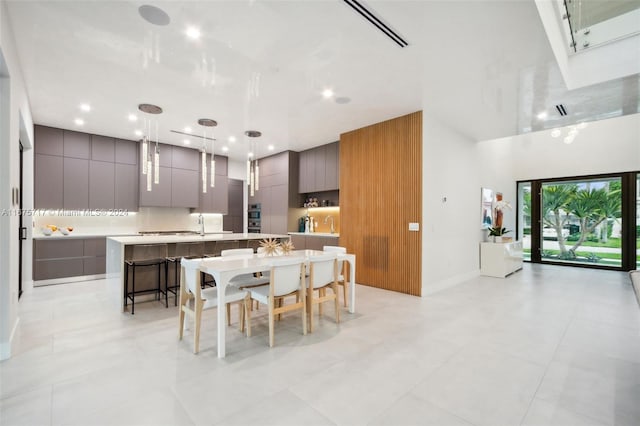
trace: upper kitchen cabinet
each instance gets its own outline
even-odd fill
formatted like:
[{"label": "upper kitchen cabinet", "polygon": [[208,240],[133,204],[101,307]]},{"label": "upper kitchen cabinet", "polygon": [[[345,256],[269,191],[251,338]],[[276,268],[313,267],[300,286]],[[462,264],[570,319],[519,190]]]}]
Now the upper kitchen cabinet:
[{"label": "upper kitchen cabinet", "polygon": [[298,193],[306,193],[339,190],[339,151],[338,142],[325,145],[300,152],[299,177]]},{"label": "upper kitchen cabinet", "polygon": [[137,174],[138,155],[136,142],[129,141],[36,125],[34,129],[35,133],[35,172],[34,181],[35,207],[41,209],[67,209],[71,210],[92,209],[126,209],[134,211],[138,210],[137,189],[138,185]]},{"label": "upper kitchen cabinet", "polygon": [[[214,188],[210,184],[210,169],[207,170],[206,181],[206,193],[202,192],[203,183],[201,179],[202,173],[200,168],[198,171],[198,180],[196,187],[199,194],[199,202],[198,207],[193,211],[201,213],[217,213],[227,215],[229,207],[228,201],[229,197],[229,190],[227,172],[228,174],[228,158],[215,155],[215,175]],[[210,167],[211,156],[207,154],[207,167]]]},{"label": "upper kitchen cabinet", "polygon": [[[142,167],[139,168],[139,206],[160,207],[176,207],[197,208],[199,201],[198,191],[199,173],[198,151],[192,149],[162,144],[158,145],[160,161],[159,178],[159,184],[152,183],[152,190],[147,192],[147,176],[142,173]],[[150,158],[155,150],[156,145],[152,142],[149,146]],[[148,173],[154,173],[153,167]]]},{"label": "upper kitchen cabinet", "polygon": [[107,137],[103,136],[93,135],[91,137],[91,160],[113,163],[115,162],[115,142],[114,138]]},{"label": "upper kitchen cabinet", "polygon": [[35,141],[35,145],[34,149],[36,154],[42,154],[59,156],[63,156],[64,149],[63,146],[63,130],[55,128],[36,125],[34,127]]},{"label": "upper kitchen cabinet", "polygon": [[298,209],[300,202],[300,197],[297,191],[299,172],[299,157],[297,152],[286,151],[259,160],[259,188],[253,197],[249,197],[249,204],[261,203],[261,233],[270,233],[283,234],[291,230],[297,230]]},{"label": "upper kitchen cabinet", "polygon": [[86,159],[90,159],[90,134],[67,130],[64,130],[63,141],[63,156],[69,158]]}]

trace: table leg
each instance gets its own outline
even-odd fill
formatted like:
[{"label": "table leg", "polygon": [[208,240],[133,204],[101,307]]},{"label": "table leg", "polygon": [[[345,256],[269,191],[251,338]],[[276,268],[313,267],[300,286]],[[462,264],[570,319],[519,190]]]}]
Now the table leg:
[{"label": "table leg", "polygon": [[225,346],[226,338],[226,312],[225,293],[227,284],[226,280],[224,280],[219,276],[214,276],[217,284],[218,305],[217,312],[217,336],[218,354],[218,358],[224,358],[226,350]]},{"label": "table leg", "polygon": [[350,313],[355,313],[355,283],[356,269],[355,260],[349,261],[350,281],[349,286],[350,284],[350,300],[348,309]]}]

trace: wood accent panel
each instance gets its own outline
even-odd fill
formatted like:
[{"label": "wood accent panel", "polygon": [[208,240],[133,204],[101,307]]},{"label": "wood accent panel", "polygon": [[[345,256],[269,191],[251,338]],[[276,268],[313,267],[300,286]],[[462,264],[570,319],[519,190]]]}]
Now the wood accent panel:
[{"label": "wood accent panel", "polygon": [[411,114],[342,134],[340,138],[340,217],[341,223],[340,244],[356,255],[356,280],[359,284],[421,296],[421,232],[408,231],[410,221],[422,224],[422,111]]}]

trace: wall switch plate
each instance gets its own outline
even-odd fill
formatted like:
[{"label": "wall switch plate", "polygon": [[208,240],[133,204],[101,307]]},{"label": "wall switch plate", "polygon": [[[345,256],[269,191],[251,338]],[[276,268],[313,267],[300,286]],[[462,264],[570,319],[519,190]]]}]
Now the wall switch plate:
[{"label": "wall switch plate", "polygon": [[420,228],[419,223],[411,222],[409,224],[409,231],[419,231]]}]

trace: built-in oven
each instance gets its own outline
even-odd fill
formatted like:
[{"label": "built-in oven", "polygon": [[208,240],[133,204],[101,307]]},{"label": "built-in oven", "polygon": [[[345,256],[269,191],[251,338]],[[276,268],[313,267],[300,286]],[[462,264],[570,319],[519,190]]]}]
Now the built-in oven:
[{"label": "built-in oven", "polygon": [[261,233],[261,206],[258,202],[258,204],[248,204],[248,225],[247,232],[252,233]]}]

